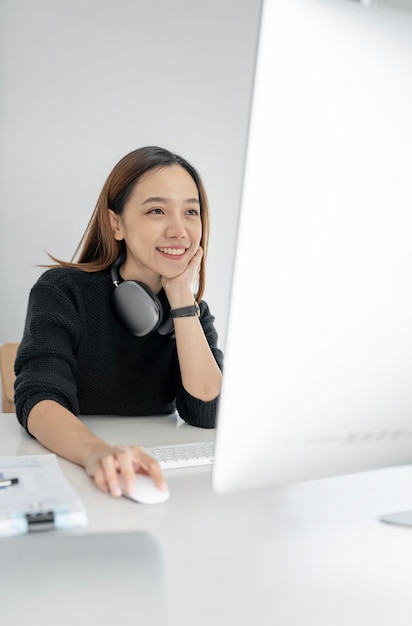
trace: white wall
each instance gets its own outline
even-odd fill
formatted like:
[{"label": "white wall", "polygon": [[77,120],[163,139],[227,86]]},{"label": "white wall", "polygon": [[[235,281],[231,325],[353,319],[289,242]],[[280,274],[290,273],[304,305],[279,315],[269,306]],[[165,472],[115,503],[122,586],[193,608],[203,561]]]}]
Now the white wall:
[{"label": "white wall", "polygon": [[181,154],[195,165],[204,180],[211,204],[212,226],[206,298],[215,316],[222,346],[225,340],[228,305],[247,133],[261,4],[259,0],[13,0],[0,0],[1,75],[0,150],[0,279],[1,288],[0,341],[20,341],[30,287],[43,270],[34,265],[47,262],[46,250],[61,258],[70,259],[82,235],[108,173],[121,157],[137,147],[156,144]]}]

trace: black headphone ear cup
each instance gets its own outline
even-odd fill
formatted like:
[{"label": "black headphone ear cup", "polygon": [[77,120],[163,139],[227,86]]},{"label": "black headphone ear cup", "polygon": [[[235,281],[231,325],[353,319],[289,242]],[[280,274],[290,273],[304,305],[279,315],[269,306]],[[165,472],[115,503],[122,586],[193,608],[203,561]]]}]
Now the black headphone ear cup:
[{"label": "black headphone ear cup", "polygon": [[114,288],[111,297],[111,304],[113,312],[119,321],[125,328],[129,332],[133,335],[138,337],[142,337],[156,330],[162,321],[163,315],[162,305],[156,295],[152,292],[142,283],[128,280],[121,283]]}]

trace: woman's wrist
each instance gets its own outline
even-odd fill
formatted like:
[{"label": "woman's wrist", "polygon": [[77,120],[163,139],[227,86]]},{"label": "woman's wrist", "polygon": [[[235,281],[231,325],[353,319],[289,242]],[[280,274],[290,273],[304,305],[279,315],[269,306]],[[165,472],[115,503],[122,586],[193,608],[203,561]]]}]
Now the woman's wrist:
[{"label": "woman's wrist", "polygon": [[185,284],[179,285],[170,286],[165,287],[165,290],[171,309],[175,309],[193,305],[194,303],[194,297],[190,285]]},{"label": "woman's wrist", "polygon": [[86,468],[87,465],[92,459],[97,458],[103,454],[110,453],[112,447],[108,443],[92,434],[91,440],[85,441],[80,446],[79,455],[80,465]]}]

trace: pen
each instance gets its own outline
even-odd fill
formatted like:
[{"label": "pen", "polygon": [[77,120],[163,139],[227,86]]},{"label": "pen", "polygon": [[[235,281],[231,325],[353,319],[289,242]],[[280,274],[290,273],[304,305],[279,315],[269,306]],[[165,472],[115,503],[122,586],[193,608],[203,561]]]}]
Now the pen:
[{"label": "pen", "polygon": [[12,486],[18,484],[19,481],[18,478],[11,478],[7,479],[0,479],[0,488],[2,488]]}]

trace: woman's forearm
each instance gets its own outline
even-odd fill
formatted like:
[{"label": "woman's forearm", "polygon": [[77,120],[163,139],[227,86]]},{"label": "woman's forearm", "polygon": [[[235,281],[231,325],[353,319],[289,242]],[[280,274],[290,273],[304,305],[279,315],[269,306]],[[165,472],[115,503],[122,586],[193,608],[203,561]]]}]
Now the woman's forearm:
[{"label": "woman's forearm", "polygon": [[30,412],[28,418],[28,430],[39,442],[51,451],[79,465],[85,466],[87,460],[93,452],[108,446],[103,440],[91,433],[83,423],[73,414],[55,401],[45,400],[36,404]]},{"label": "woman's forearm", "polygon": [[178,318],[174,320],[175,331],[177,350],[183,386],[192,396],[197,398],[206,402],[213,400],[220,394],[222,381],[222,374],[211,351],[198,318],[194,317],[189,317],[185,318]]},{"label": "woman's forearm", "polygon": [[[190,395],[206,402],[213,400],[221,393],[222,375],[208,343],[199,319],[195,317],[179,317],[174,319],[174,326],[177,350],[183,386]],[[193,304],[193,296],[190,284],[184,281],[166,281],[165,288],[171,308],[175,309],[188,306]]]}]

